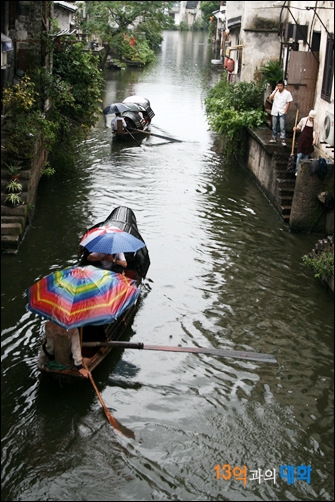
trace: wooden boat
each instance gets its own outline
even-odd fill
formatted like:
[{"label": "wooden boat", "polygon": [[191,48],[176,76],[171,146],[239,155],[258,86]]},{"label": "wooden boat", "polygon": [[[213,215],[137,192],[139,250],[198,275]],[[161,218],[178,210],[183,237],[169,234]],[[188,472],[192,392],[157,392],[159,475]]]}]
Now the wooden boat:
[{"label": "wooden boat", "polygon": [[121,115],[125,120],[127,124],[127,129],[129,129],[130,133],[122,129],[121,122],[118,130],[113,132],[113,137],[117,139],[129,139],[133,136],[140,135],[142,131],[147,131],[155,114],[151,108],[149,100],[140,96],[135,95],[127,98],[122,102],[129,107],[129,111],[124,111]]},{"label": "wooden boat", "polygon": [[[136,303],[130,306],[116,321],[106,325],[88,325],[80,328],[82,342],[106,342],[119,340],[133,318],[137,309],[138,299]],[[104,225],[111,225],[131,234],[144,242],[138,230],[136,218],[133,212],[129,207],[121,206],[114,209],[107,218],[106,220],[95,225],[88,230]],[[137,286],[141,288],[142,281],[145,277],[150,264],[149,254],[147,248],[143,247],[135,253],[125,253],[127,263],[127,267],[125,271],[126,276],[136,281]],[[112,347],[82,347],[82,355],[86,364],[88,369],[91,371],[97,367],[113,349]],[[51,369],[46,366],[41,366],[39,363],[38,370],[45,372],[50,373],[62,383],[71,383],[77,379],[83,379],[82,375],[75,369]],[[79,246],[78,256],[79,266],[93,265],[86,260],[89,253],[86,248]]]}]

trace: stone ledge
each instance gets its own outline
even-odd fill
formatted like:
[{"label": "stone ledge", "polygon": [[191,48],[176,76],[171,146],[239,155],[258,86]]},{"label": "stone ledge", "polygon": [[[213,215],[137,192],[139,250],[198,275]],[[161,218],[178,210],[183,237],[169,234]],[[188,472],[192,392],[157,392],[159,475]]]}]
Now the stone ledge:
[{"label": "stone ledge", "polygon": [[20,240],[20,236],[18,235],[5,235],[1,236],[1,250],[4,251],[8,252],[15,253],[17,252]]},{"label": "stone ledge", "polygon": [[11,223],[19,223],[22,225],[26,224],[25,223],[25,217],[23,216],[6,216],[2,215],[1,218],[1,225]]},{"label": "stone ledge", "polygon": [[21,224],[17,222],[18,223],[2,223],[1,226],[1,235],[2,237],[6,235],[20,235],[23,229]]},{"label": "stone ledge", "polygon": [[26,204],[21,204],[21,205],[13,207],[8,206],[4,205],[1,205],[1,216],[22,216],[26,217],[27,216],[28,208]]}]

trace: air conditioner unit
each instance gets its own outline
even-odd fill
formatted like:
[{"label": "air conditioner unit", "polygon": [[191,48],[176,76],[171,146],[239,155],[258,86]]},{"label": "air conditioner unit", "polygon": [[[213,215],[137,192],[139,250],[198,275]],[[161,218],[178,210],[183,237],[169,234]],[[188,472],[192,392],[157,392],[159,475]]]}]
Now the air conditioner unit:
[{"label": "air conditioner unit", "polygon": [[328,145],[333,146],[334,146],[334,114],[330,113],[331,112],[326,111],[326,113],[323,126],[324,130],[324,134],[323,139]]}]

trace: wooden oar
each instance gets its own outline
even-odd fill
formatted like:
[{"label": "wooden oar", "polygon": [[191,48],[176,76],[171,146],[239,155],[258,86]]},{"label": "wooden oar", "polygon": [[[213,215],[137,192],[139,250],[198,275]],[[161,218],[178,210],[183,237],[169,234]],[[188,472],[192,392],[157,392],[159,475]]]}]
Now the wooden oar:
[{"label": "wooden oar", "polygon": [[299,110],[297,110],[296,113],[294,129],[292,144],[292,148],[290,157],[289,158],[287,169],[287,171],[291,172],[295,171],[295,161],[294,148],[295,144],[296,130],[295,130],[297,123],[298,118]]},{"label": "wooden oar", "polygon": [[239,351],[219,349],[196,347],[163,346],[159,345],[145,345],[142,343],[134,343],[113,341],[111,342],[83,342],[82,346],[89,347],[117,347],[127,349],[135,349],[146,350],[175,352],[198,353],[210,354],[217,356],[228,357],[270,363],[277,363],[277,360],[275,356],[270,354],[265,354],[254,352]]},{"label": "wooden oar", "polygon": [[131,133],[129,130],[130,129],[125,128],[125,129],[129,134],[132,138],[138,145],[139,146],[142,148],[142,146]]},{"label": "wooden oar", "polygon": [[[141,134],[145,134],[153,136],[164,139],[171,141],[178,142],[183,142],[180,140],[169,137],[161,135],[160,135],[146,131],[140,130],[135,130],[137,131],[141,133]],[[130,129],[133,130],[135,129]]]},{"label": "wooden oar", "polygon": [[[96,393],[107,418],[110,424],[117,430],[127,437],[134,439],[135,437],[134,432],[124,426],[114,418],[106,406],[98,389],[96,385],[90,372],[89,373],[89,378]],[[83,365],[86,370],[88,370],[88,369],[85,363],[83,361]],[[85,342],[81,345],[85,346]]]}]

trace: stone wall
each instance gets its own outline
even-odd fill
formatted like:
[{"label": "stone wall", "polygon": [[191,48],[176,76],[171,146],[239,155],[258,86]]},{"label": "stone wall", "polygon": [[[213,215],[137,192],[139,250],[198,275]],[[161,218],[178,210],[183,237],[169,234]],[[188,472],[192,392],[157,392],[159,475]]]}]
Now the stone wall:
[{"label": "stone wall", "polygon": [[289,224],[292,231],[310,231],[312,228],[314,232],[323,232],[329,234],[334,233],[334,225],[331,229],[331,222],[334,218],[334,211],[327,211],[323,203],[319,202],[318,195],[326,191],[333,195],[334,193],[334,171],[333,167],[328,167],[328,172],[324,179],[320,179],[316,173],[310,175],[310,171],[312,160],[301,161],[296,181],[295,189],[293,199]]},{"label": "stone wall", "polygon": [[316,174],[310,175],[310,169],[311,161],[305,161],[300,164],[298,176],[296,177],[290,215],[286,219],[283,210],[281,191],[284,173],[280,173],[280,165],[284,166],[285,172],[290,155],[290,145],[283,147],[279,145],[269,145],[271,134],[269,129],[253,129],[245,128],[241,136],[241,149],[236,155],[241,164],[248,169],[263,192],[284,220],[289,222],[290,230],[297,232],[309,232],[313,226],[313,232],[322,232],[329,235],[334,233],[334,211],[326,210],[320,215],[324,207],[318,198],[319,193],[327,191],[334,196],[334,169],[328,166],[328,172],[324,179],[320,179]]},{"label": "stone wall", "polygon": [[273,153],[268,152],[253,136],[250,135],[248,143],[247,167],[255,177],[260,187],[267,197],[275,206],[278,210],[278,205],[276,185],[276,174],[274,157]]},{"label": "stone wall", "polygon": [[1,172],[1,251],[7,253],[17,253],[19,247],[28,227],[32,220],[34,212],[34,207],[36,199],[38,186],[41,176],[41,171],[45,166],[47,153],[43,146],[42,142],[38,142],[35,147],[35,155],[30,167],[27,168],[19,173],[19,180],[23,187],[21,195],[23,203],[17,206],[12,207],[5,204],[4,202],[6,195],[4,190],[10,178],[8,171],[2,165]]}]

